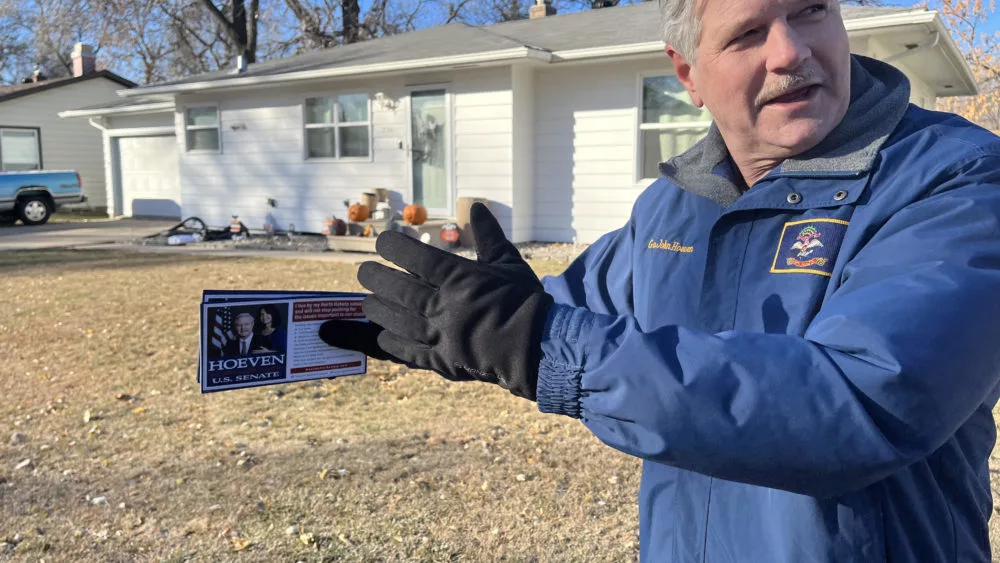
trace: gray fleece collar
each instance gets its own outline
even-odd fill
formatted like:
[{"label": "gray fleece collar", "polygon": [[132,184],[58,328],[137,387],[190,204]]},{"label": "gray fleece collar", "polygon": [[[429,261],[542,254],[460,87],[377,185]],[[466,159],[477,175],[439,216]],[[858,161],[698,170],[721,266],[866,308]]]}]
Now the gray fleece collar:
[{"label": "gray fleece collar", "polygon": [[[903,73],[886,63],[858,55],[852,55],[851,70],[851,101],[845,117],[831,133],[815,147],[795,157],[784,161],[777,172],[785,176],[834,175],[858,176],[870,170],[881,147],[901,120],[908,107],[910,92],[909,81]],[[726,208],[744,193],[733,179],[740,173],[731,167],[727,149],[718,128],[713,124],[705,138],[687,151],[660,165],[660,173],[683,189],[713,200]]]}]

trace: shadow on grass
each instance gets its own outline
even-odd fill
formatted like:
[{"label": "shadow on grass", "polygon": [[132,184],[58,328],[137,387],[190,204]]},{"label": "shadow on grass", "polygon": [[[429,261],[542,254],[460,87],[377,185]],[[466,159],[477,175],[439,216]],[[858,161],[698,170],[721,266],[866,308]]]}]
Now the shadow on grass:
[{"label": "shadow on grass", "polygon": [[173,254],[159,254],[123,251],[97,250],[76,250],[55,249],[51,250],[34,250],[0,252],[0,272],[7,276],[32,275],[39,269],[57,267],[65,271],[98,270],[112,270],[166,266],[171,267],[186,264],[193,266],[210,262],[215,263],[240,260],[240,258],[233,258],[213,256],[189,256]]}]

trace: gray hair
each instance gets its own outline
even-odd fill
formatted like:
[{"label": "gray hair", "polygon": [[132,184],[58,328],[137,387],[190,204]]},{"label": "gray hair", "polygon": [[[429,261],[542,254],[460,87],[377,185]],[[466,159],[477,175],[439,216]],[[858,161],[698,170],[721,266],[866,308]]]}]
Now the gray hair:
[{"label": "gray hair", "polygon": [[701,30],[701,23],[696,10],[697,0],[659,0],[661,15],[661,29],[663,40],[692,63],[695,59],[695,54]]}]

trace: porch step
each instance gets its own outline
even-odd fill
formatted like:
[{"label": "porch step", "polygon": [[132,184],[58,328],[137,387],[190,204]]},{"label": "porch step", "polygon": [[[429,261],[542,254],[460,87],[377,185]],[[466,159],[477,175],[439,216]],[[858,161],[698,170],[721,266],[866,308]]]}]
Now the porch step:
[{"label": "porch step", "polygon": [[[383,229],[386,221],[375,221],[370,220],[362,222],[348,222],[348,234],[343,236],[328,236],[328,249],[338,251],[369,252],[374,253],[376,237]],[[445,219],[431,219],[420,225],[413,225],[403,222],[399,222],[405,234],[418,239],[423,233],[429,233],[431,237],[430,245],[444,249],[445,245],[440,238],[441,228],[446,224],[453,221]],[[368,224],[372,226],[372,236],[361,236]]]}]

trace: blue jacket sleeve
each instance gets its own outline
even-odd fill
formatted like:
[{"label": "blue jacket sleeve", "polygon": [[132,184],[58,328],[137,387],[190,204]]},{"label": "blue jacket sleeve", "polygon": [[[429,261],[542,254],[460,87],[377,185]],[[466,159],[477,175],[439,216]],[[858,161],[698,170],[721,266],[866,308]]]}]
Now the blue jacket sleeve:
[{"label": "blue jacket sleeve", "polygon": [[554,305],[546,325],[538,391],[539,409],[578,417],[604,442],[628,454],[725,479],[823,497],[863,488],[934,452],[960,427],[998,384],[1000,361],[1000,158],[981,158],[969,164],[929,196],[904,208],[889,219],[847,266],[840,286],[825,302],[803,336],[739,332],[711,334],[672,325],[644,333],[631,316],[602,314],[565,304]]},{"label": "blue jacket sleeve", "polygon": [[621,315],[632,315],[632,243],[634,236],[634,226],[631,220],[624,227],[603,236],[585,251],[559,276],[548,276],[542,280],[546,292],[553,296],[556,303],[585,308],[595,313]]}]

